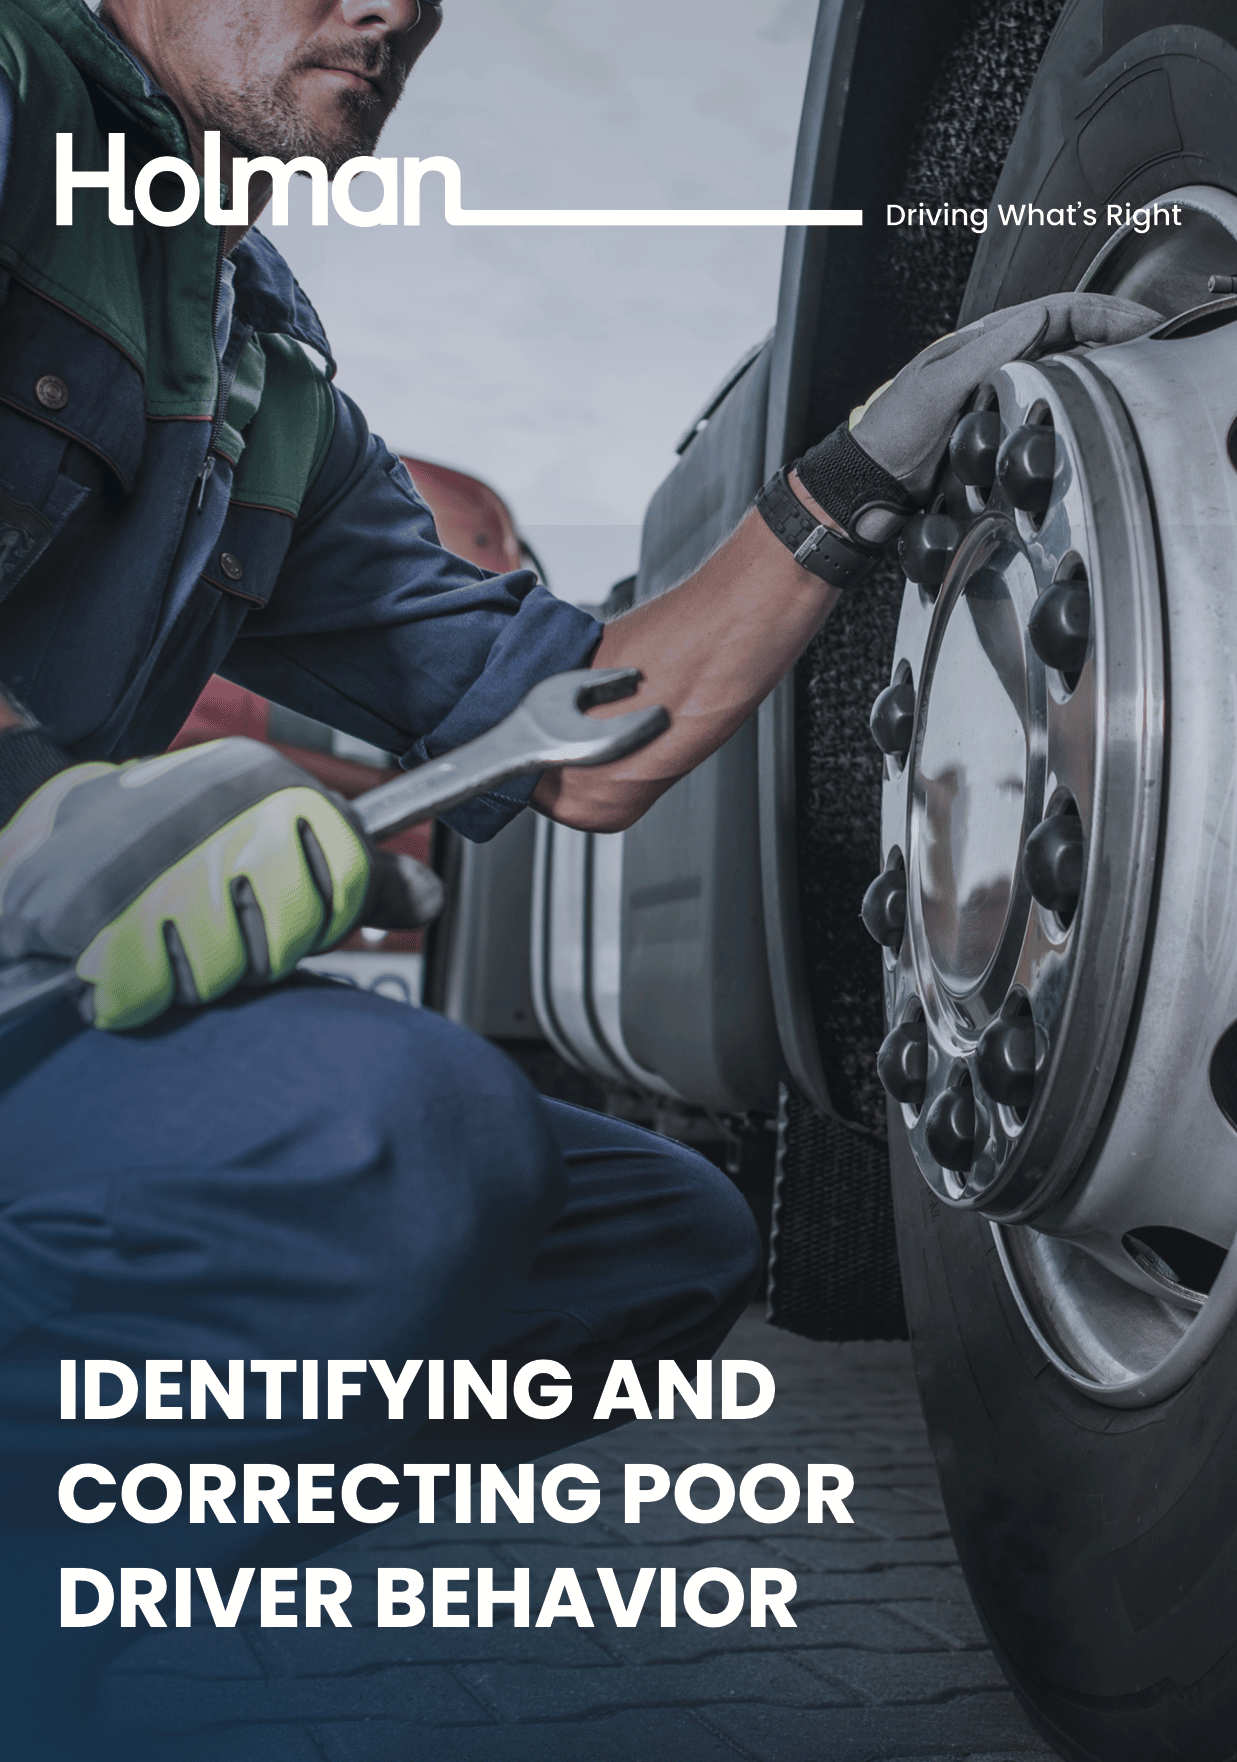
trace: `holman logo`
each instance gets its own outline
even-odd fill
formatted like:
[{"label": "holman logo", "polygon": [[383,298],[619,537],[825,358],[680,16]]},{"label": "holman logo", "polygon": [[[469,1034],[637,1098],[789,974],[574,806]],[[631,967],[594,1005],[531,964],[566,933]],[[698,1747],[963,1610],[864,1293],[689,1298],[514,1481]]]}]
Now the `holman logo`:
[{"label": "holman logo", "polygon": [[[132,194],[137,212],[150,224],[161,227],[182,226],[196,214],[201,201],[206,222],[220,227],[247,225],[249,179],[263,174],[273,181],[270,221],[277,226],[289,225],[289,189],[293,175],[304,174],[311,184],[311,221],[316,227],[328,224],[331,206],[343,222],[356,227],[396,226],[421,224],[421,183],[428,173],[443,179],[445,219],[449,225],[477,227],[540,227],[859,226],[864,222],[861,209],[796,210],[544,209],[464,210],[459,164],[447,157],[408,158],[360,156],[347,161],[331,179],[322,160],[304,155],[285,162],[271,156],[234,160],[231,206],[225,207],[218,131],[205,134],[205,169],[201,180],[188,162],[170,155],[149,160],[137,174]],[[72,133],[56,134],[56,224],[73,225],[75,191],[106,190],[111,224],[132,227],[135,211],[126,205],[125,135],[110,133],[108,170],[75,170]],[[359,209],[352,200],[351,183],[364,172],[377,176],[382,195],[374,208]],[[184,196],[175,208],[157,208],[151,195],[154,181],[165,173],[179,180]]]}]

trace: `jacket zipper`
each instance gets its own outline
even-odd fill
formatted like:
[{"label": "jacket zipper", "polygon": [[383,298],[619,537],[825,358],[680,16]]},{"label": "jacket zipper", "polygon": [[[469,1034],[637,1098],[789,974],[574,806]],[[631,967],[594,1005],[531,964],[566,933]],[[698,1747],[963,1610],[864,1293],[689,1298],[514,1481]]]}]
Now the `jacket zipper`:
[{"label": "jacket zipper", "polygon": [[206,456],[196,480],[198,488],[197,511],[201,512],[208,482],[215,468],[215,446],[223,424],[227,392],[231,387],[225,387],[222,359],[218,356],[217,333],[222,282],[222,269],[224,236],[221,229],[218,235],[212,308],[212,348],[217,364],[218,385],[216,409],[212,421]]}]

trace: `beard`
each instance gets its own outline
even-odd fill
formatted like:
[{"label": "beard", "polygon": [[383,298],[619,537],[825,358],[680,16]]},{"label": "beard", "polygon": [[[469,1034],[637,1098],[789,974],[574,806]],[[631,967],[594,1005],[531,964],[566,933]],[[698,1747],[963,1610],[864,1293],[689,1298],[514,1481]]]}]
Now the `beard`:
[{"label": "beard", "polygon": [[[238,154],[251,158],[269,155],[285,161],[304,155],[322,160],[331,178],[350,158],[371,154],[408,74],[386,41],[337,45],[317,51],[309,49],[271,85],[257,84],[226,92],[199,81],[195,93],[201,113]],[[331,122],[312,122],[295,100],[296,75],[306,69],[327,64],[381,79],[390,98],[376,91],[341,90],[333,96]]]}]

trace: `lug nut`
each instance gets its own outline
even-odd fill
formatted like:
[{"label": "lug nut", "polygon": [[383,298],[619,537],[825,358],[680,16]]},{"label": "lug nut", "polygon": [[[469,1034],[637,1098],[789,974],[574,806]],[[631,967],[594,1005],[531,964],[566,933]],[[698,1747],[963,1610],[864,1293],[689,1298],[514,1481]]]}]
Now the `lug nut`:
[{"label": "lug nut", "polygon": [[902,569],[910,581],[925,588],[938,588],[942,582],[961,538],[960,530],[956,522],[944,514],[921,514],[910,519],[903,528],[899,541],[898,552]]},{"label": "lug nut", "polygon": [[899,681],[882,691],[874,702],[870,717],[870,727],[874,740],[881,751],[890,756],[905,759],[910,749],[915,707],[915,689],[909,678]]},{"label": "lug nut", "polygon": [[928,1111],[925,1121],[925,1138],[929,1152],[944,1167],[960,1173],[969,1169],[973,1161],[976,1124],[974,1098],[969,1089],[950,1089],[937,1096]]},{"label": "lug nut", "polygon": [[1024,870],[1031,892],[1041,906],[1056,913],[1068,922],[1077,906],[1082,880],[1083,830],[1080,818],[1075,813],[1053,813],[1041,823],[1028,838],[1024,854]]},{"label": "lug nut", "polygon": [[1085,661],[1090,627],[1090,597],[1086,584],[1078,579],[1054,583],[1039,596],[1030,615],[1028,626],[1031,643],[1039,658],[1047,665],[1067,674],[1079,673]]},{"label": "lug nut", "polygon": [[996,1102],[1020,1110],[1029,1108],[1033,1098],[1035,1075],[1035,1032],[1033,1020],[1027,1015],[1012,1020],[998,1019],[991,1022],[981,1035],[977,1046],[976,1069],[984,1090]]},{"label": "lug nut", "polygon": [[926,1089],[928,1054],[926,1022],[922,1019],[904,1022],[892,1030],[883,1041],[877,1056],[877,1069],[880,1080],[886,1091],[895,1101],[918,1109],[922,1105]]},{"label": "lug nut", "polygon": [[1044,514],[1050,501],[1055,471],[1056,443],[1053,429],[1044,426],[1028,425],[1014,430],[1001,446],[996,463],[996,480],[1016,507],[1032,514]]},{"label": "lug nut", "polygon": [[968,1191],[974,1193],[980,1192],[991,1184],[998,1171],[996,1161],[990,1153],[984,1152],[974,1159],[967,1183]]},{"label": "lug nut", "polygon": [[861,913],[864,924],[872,938],[883,946],[896,951],[902,944],[906,913],[906,881],[904,872],[900,867],[883,871],[868,887],[863,900]]},{"label": "lug nut", "polygon": [[997,410],[970,413],[963,417],[954,429],[949,446],[950,463],[960,482],[982,489],[990,489],[995,479],[997,455],[1001,442],[1001,420]]}]

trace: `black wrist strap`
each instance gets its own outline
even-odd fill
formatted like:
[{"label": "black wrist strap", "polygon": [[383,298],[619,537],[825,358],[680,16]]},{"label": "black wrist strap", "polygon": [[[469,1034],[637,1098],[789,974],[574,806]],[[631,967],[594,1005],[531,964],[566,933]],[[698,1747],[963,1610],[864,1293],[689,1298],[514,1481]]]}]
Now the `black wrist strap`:
[{"label": "black wrist strap", "polygon": [[827,584],[842,588],[851,586],[867,575],[881,553],[877,548],[858,545],[825,524],[819,523],[788,486],[787,467],[782,467],[757,494],[754,505],[773,533],[794,555],[796,561]]},{"label": "black wrist strap", "polygon": [[18,728],[0,731],[0,827],[7,823],[27,799],[43,784],[75,762],[51,741],[41,728]]},{"label": "black wrist strap", "polygon": [[908,517],[917,511],[916,503],[894,477],[867,454],[844,423],[798,459],[795,469],[807,493],[858,543],[884,544]]}]

